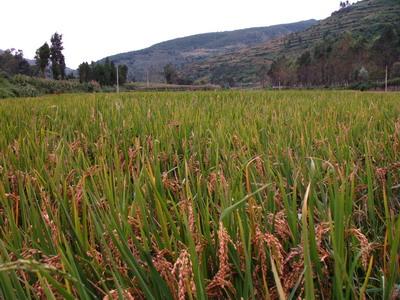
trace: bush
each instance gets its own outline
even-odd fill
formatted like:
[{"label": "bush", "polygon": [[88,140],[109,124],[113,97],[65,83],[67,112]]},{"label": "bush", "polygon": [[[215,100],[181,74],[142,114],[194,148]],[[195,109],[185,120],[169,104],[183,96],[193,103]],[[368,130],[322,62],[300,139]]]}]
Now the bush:
[{"label": "bush", "polygon": [[2,87],[0,87],[0,99],[7,98],[12,98],[16,96],[13,92],[12,90]]},{"label": "bush", "polygon": [[101,86],[97,81],[93,80],[88,83],[88,90],[86,91],[91,92],[100,92],[101,90]]},{"label": "bush", "polygon": [[114,87],[109,86],[105,86],[101,88],[101,92],[110,93],[116,92],[116,88]]},{"label": "bush", "polygon": [[375,87],[375,85],[370,82],[362,82],[360,83],[355,83],[349,86],[349,89],[353,90],[357,90],[364,91],[371,89]]},{"label": "bush", "polygon": [[365,91],[371,89],[371,85],[367,82],[362,82],[364,83],[360,83],[358,89],[361,91]]},{"label": "bush", "polygon": [[99,83],[95,81],[91,81],[87,83],[81,83],[77,80],[53,80],[22,75],[17,75],[13,77],[10,77],[5,74],[0,74],[0,98],[23,97],[33,97],[45,94],[77,93],[86,92],[115,92],[115,87],[108,87],[110,86],[101,87]]},{"label": "bush", "polygon": [[15,85],[13,86],[13,90],[14,94],[18,97],[35,97],[40,95],[40,93],[36,88],[29,84],[25,84],[23,85]]},{"label": "bush", "polygon": [[0,99],[5,98],[9,98],[17,96],[15,95],[13,90],[13,86],[9,81],[7,78],[9,76],[5,76],[2,74],[0,74]]},{"label": "bush", "polygon": [[19,86],[30,86],[36,89],[39,94],[52,94],[56,93],[57,94],[61,93],[74,92],[86,92],[87,88],[82,84],[81,84],[76,80],[53,80],[41,78],[25,76],[23,75],[17,75],[11,80]]}]

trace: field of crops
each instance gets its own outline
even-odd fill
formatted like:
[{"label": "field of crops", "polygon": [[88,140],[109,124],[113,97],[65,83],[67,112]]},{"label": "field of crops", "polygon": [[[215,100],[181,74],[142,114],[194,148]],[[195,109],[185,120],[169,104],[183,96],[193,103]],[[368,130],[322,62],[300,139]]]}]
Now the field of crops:
[{"label": "field of crops", "polygon": [[238,92],[213,92],[61,95],[32,99],[0,100],[0,299],[294,299],[397,299],[399,291],[400,197],[400,94],[341,92]]}]

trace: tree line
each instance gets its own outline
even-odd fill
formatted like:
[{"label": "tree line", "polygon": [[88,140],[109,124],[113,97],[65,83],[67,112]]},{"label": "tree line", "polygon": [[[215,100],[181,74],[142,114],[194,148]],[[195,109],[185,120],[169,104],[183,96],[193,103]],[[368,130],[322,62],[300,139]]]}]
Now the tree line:
[{"label": "tree line", "polygon": [[[63,44],[62,35],[56,32],[50,37],[50,45],[47,41],[36,50],[34,64],[29,63],[27,59],[24,58],[22,50],[10,49],[4,51],[0,53],[0,72],[8,76],[13,76],[19,74],[35,77],[41,77],[45,78],[50,76],[55,80],[75,79],[73,73],[67,75],[65,59],[63,52],[64,48]],[[81,63],[78,69],[80,82],[85,83],[94,81],[103,86],[112,86],[116,84],[117,80],[117,69],[118,67],[119,82],[122,86],[127,80],[128,68],[126,65],[116,65],[107,58],[103,63],[97,63],[93,62],[90,64],[86,62]]]},{"label": "tree line", "polygon": [[165,65],[163,69],[163,73],[165,80],[167,84],[187,85],[192,85],[193,83],[193,81],[189,79],[185,78],[182,78],[181,76],[174,65],[170,63],[166,65]]},{"label": "tree line", "polygon": [[0,54],[0,71],[10,76],[20,74],[30,76],[35,76],[46,77],[46,69],[51,64],[51,71],[53,79],[60,80],[71,78],[65,74],[66,67],[65,62],[65,58],[62,52],[64,48],[62,40],[62,34],[54,33],[51,37],[50,42],[50,46],[46,41],[42,46],[37,49],[35,57],[35,64],[30,64],[28,60],[23,57],[23,50],[9,49]]},{"label": "tree line", "polygon": [[384,27],[379,37],[372,42],[361,36],[355,36],[347,32],[337,39],[326,38],[310,50],[304,51],[297,59],[289,58],[283,55],[277,58],[272,64],[267,73],[272,85],[297,86],[324,86],[345,85],[360,82],[366,82],[370,80],[381,80],[385,78],[386,68],[390,79],[400,77],[400,32],[392,26],[389,25]]},{"label": "tree line", "polygon": [[99,63],[91,62],[91,64],[84,62],[79,65],[78,70],[79,76],[79,80],[81,83],[94,81],[98,82],[101,86],[114,86],[117,82],[117,67],[118,71],[119,84],[123,84],[127,82],[128,67],[125,65],[120,65],[116,66],[113,62],[106,58],[104,63]]},{"label": "tree line", "polygon": [[36,72],[35,68],[32,68],[28,61],[24,59],[22,50],[18,50],[13,48],[14,49],[8,49],[0,54],[0,71],[8,75],[12,75],[21,74],[31,76],[35,74]]}]

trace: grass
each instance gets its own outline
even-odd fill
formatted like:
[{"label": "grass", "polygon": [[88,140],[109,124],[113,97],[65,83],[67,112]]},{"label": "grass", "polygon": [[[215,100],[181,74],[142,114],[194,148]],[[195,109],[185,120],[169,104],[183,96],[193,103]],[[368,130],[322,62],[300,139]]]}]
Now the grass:
[{"label": "grass", "polygon": [[267,92],[214,92],[98,94],[49,96],[35,99],[2,100],[0,107],[0,299],[205,299],[209,298],[260,299],[394,299],[399,290],[400,200],[400,118],[399,94],[303,91]]}]

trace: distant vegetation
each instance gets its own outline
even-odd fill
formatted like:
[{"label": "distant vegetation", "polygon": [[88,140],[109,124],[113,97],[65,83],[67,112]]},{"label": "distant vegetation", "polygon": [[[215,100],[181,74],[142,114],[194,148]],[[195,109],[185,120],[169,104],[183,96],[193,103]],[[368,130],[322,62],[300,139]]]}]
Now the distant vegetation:
[{"label": "distant vegetation", "polygon": [[233,86],[252,85],[277,85],[280,80],[282,85],[293,85],[344,86],[357,83],[361,80],[365,81],[365,71],[362,76],[358,76],[361,70],[366,69],[369,80],[384,80],[385,64],[388,63],[389,77],[394,78],[393,63],[400,60],[398,39],[400,24],[400,2],[396,0],[364,0],[351,5],[346,4],[328,18],[306,29],[289,34],[282,38],[275,39],[268,42],[221,55],[215,55],[202,62],[185,65],[180,71],[182,76],[195,82],[200,81]]},{"label": "distant vegetation", "polygon": [[[64,55],[62,54],[63,49],[62,34],[55,33],[51,38],[51,45],[49,46],[47,42],[37,49],[35,57],[35,64],[31,64],[28,60],[24,58],[22,51],[13,49],[5,50],[0,53],[0,98],[13,97],[31,97],[49,93],[76,92],[81,92],[88,89],[82,86],[73,81],[67,81],[67,79],[73,79],[73,74],[65,75],[66,68]],[[51,76],[47,68],[51,61],[51,74],[52,80],[44,78]]]},{"label": "distant vegetation", "polygon": [[[73,73],[66,74],[66,69],[65,58],[62,52],[64,49],[61,34],[55,33],[51,38],[51,46],[46,42],[36,50],[34,65],[25,59],[21,50],[10,49],[0,52],[0,98],[17,97],[32,97],[44,94],[82,92],[105,91],[114,91],[113,87],[116,83],[116,68],[113,62],[107,61],[102,64],[90,64],[84,63],[79,66],[79,81],[76,80]],[[128,69],[125,65],[118,65],[119,77],[119,84],[123,85],[126,81]]]},{"label": "distant vegetation", "polygon": [[46,94],[76,93],[101,91],[103,90],[99,84],[95,82],[81,84],[76,80],[55,80],[37,77],[22,75],[16,75],[11,77],[0,75],[0,98],[23,97],[34,97]]},{"label": "distant vegetation", "polygon": [[203,34],[167,41],[142,50],[114,55],[111,59],[129,66],[128,78],[140,81],[204,84],[210,83],[228,87],[282,86],[295,87],[353,87],[366,88],[377,86],[376,81],[384,81],[387,64],[389,81],[396,82],[395,63],[400,61],[399,48],[400,2],[396,0],[365,0],[354,3],[347,1],[338,2],[338,9],[328,18],[318,22],[313,20],[291,24],[260,28],[254,28],[229,32]]},{"label": "distant vegetation", "polygon": [[65,69],[66,69],[64,56],[62,53],[63,48],[62,35],[55,33],[51,38],[51,46],[49,46],[46,41],[42,46],[37,49],[35,57],[35,65],[30,64],[28,60],[24,58],[22,50],[8,49],[0,53],[0,72],[8,76],[11,76],[19,74],[31,76],[37,76],[46,77],[46,69],[50,62],[51,61],[52,78],[56,80],[62,80],[66,78]]},{"label": "distant vegetation", "polygon": [[29,75],[37,75],[37,69],[29,64],[27,60],[24,59],[22,50],[8,49],[0,53],[0,72],[10,76],[18,74]]},{"label": "distant vegetation", "polygon": [[360,35],[354,35],[349,32],[346,32],[336,39],[326,38],[309,50],[304,51],[298,58],[289,58],[285,56],[281,56],[273,62],[268,73],[271,79],[273,85],[298,86],[343,86],[354,83],[368,83],[369,81],[384,80],[387,66],[389,77],[393,79],[399,76],[398,67],[400,63],[400,41],[398,29],[390,25],[386,25],[380,32],[376,39],[371,41]]},{"label": "distant vegetation", "polygon": [[176,69],[174,65],[170,64],[168,64],[163,68],[165,80],[167,84],[189,85],[193,84],[193,80],[192,82],[191,80],[182,78]]},{"label": "distant vegetation", "polygon": [[79,76],[79,80],[81,83],[94,81],[98,82],[101,86],[114,86],[117,82],[117,69],[118,67],[118,72],[119,84],[124,84],[127,79],[127,73],[128,69],[126,65],[119,65],[116,67],[114,63],[107,58],[104,63],[93,63],[89,64],[85,62],[79,65],[78,70]]}]

